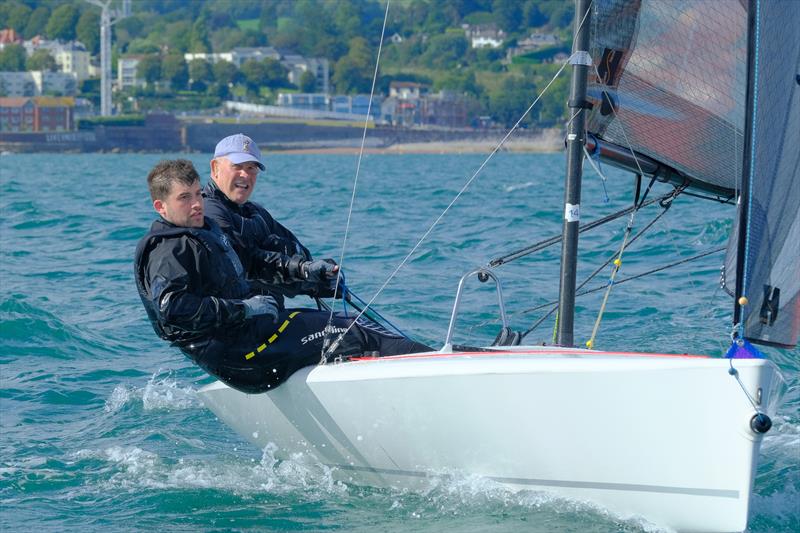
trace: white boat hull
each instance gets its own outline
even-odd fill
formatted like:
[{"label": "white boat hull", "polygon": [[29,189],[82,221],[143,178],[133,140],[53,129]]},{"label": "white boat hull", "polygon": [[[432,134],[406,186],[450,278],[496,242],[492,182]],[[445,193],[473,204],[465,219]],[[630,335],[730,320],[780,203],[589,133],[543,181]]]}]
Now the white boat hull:
[{"label": "white boat hull", "polygon": [[729,373],[729,359],[629,354],[519,346],[510,352],[393,357],[311,367],[299,371],[275,391],[258,395],[242,394],[218,382],[203,388],[200,394],[206,405],[224,422],[259,447],[274,443],[278,459],[302,452],[311,460],[331,467],[338,478],[354,483],[382,487],[414,487],[431,475],[452,474],[479,475],[517,489],[553,491],[565,497],[600,505],[624,517],[638,517],[680,531],[741,531],[746,527],[750,496],[761,438],[748,425],[756,411],[743,389],[765,410],[783,382],[773,363],[754,359],[734,360],[739,379]]}]

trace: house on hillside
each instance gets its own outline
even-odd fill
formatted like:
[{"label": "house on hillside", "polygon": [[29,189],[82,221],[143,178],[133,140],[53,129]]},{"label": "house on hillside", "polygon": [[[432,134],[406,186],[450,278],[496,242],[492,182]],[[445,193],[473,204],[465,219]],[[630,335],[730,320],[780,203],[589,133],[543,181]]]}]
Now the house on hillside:
[{"label": "house on hillside", "polygon": [[75,96],[77,92],[77,76],[73,73],[38,71],[25,71],[21,72],[0,72],[0,96],[13,97],[29,97],[46,95],[67,96]]},{"label": "house on hillside", "polygon": [[517,46],[508,48],[506,55],[506,61],[510,62],[513,57],[530,53],[541,49],[558,46],[562,43],[555,34],[549,33],[532,33],[531,35],[517,42]]},{"label": "house on hillside", "polygon": [[142,55],[131,55],[118,58],[117,67],[117,90],[123,90],[129,88],[145,87],[146,81],[137,76],[137,71],[139,63],[145,57]]},{"label": "house on hillside", "polygon": [[74,116],[73,112],[75,104],[74,97],[35,97],[31,98],[23,97],[0,97],[0,132],[41,132],[70,131],[74,130]]},{"label": "house on hillside", "polygon": [[12,28],[8,28],[0,30],[0,50],[2,50],[5,45],[12,44],[22,44],[23,40],[21,36]]},{"label": "house on hillside", "polygon": [[39,50],[45,50],[53,57],[61,72],[75,74],[77,81],[80,82],[89,78],[93,74],[90,63],[91,55],[82,43],[75,41],[63,42],[56,40],[46,40],[40,36],[36,36],[29,40],[23,42],[27,57]]},{"label": "house on hillside", "polygon": [[470,41],[472,48],[485,48],[483,47],[497,48],[501,47],[506,37],[506,33],[492,24],[472,26],[467,23],[461,26],[464,29],[466,38]]},{"label": "house on hillside", "polygon": [[280,62],[288,71],[287,77],[289,82],[298,85],[303,72],[311,72],[316,76],[317,90],[327,94],[330,89],[330,64],[328,59],[322,58],[306,58],[300,55],[281,52],[272,47],[240,47],[233,49],[229,52],[215,53],[184,53],[184,58],[187,63],[195,59],[202,59],[212,64],[222,60],[228,61],[239,68],[248,60],[262,61],[266,59],[272,59]]}]

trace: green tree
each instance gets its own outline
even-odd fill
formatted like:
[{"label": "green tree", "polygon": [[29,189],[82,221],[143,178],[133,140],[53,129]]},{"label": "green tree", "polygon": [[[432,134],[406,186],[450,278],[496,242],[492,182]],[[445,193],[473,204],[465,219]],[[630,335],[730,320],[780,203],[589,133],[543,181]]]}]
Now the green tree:
[{"label": "green tree", "polygon": [[27,58],[25,65],[25,69],[29,71],[50,71],[52,72],[58,70],[58,66],[55,60],[48,50],[42,49],[37,49],[32,55]]},{"label": "green tree", "polygon": [[244,63],[241,68],[241,72],[248,89],[254,93],[258,94],[260,88],[264,87],[275,88],[288,86],[287,73],[286,69],[276,60],[268,58],[262,61],[249,60]]},{"label": "green tree", "polygon": [[443,69],[452,68],[466,62],[466,55],[471,50],[468,42],[463,33],[448,32],[444,34],[436,35],[430,38],[428,45],[426,50],[420,59],[423,64],[433,68]]},{"label": "green tree", "polygon": [[201,17],[193,24],[189,46],[189,51],[195,53],[207,53],[211,51],[211,47],[209,39],[208,23],[205,17]]},{"label": "green tree", "polygon": [[75,35],[78,41],[82,42],[88,52],[93,55],[100,54],[100,16],[93,10],[85,10],[78,20],[78,25],[75,29]]},{"label": "green tree", "polygon": [[212,65],[212,71],[214,79],[220,84],[227,87],[232,86],[232,85],[241,81],[242,77],[241,73],[233,63],[224,60],[220,60]]},{"label": "green tree", "polygon": [[190,44],[192,36],[192,24],[188,21],[182,20],[180,21],[171,23],[167,25],[164,33],[161,37],[161,43],[165,45],[169,49],[170,53],[185,53],[189,51]]},{"label": "green tree", "polygon": [[50,17],[50,9],[45,6],[38,6],[31,14],[28,20],[23,33],[24,38],[29,39],[44,33],[45,29]]},{"label": "green tree", "polygon": [[492,7],[492,11],[499,28],[509,33],[517,32],[519,29],[523,13],[519,0],[493,0]]},{"label": "green tree", "polygon": [[278,61],[272,58],[268,58],[261,61],[264,65],[264,83],[267,87],[274,88],[286,87],[290,86],[288,79],[288,70]]},{"label": "green tree", "polygon": [[87,50],[93,55],[99,54],[100,48],[100,17],[95,10],[86,10],[81,15],[78,21],[76,29],[76,37],[79,42],[83,43]]},{"label": "green tree", "polygon": [[48,38],[55,39],[59,39],[67,41],[75,40],[76,34],[76,28],[79,17],[79,13],[76,7],[71,4],[63,4],[53,10],[46,26],[45,31]]},{"label": "green tree", "polygon": [[13,3],[9,8],[7,14],[6,26],[13,29],[20,34],[23,34],[33,10],[29,7],[25,5],[17,3]]},{"label": "green tree", "polygon": [[153,84],[161,78],[162,63],[159,55],[155,54],[149,54],[142,58],[138,63],[136,73],[137,77],[146,81],[148,85]]},{"label": "green tree", "polygon": [[332,79],[337,91],[344,94],[350,94],[362,92],[369,92],[374,68],[373,61],[368,45],[365,39],[358,37],[350,40],[349,52],[335,63]]},{"label": "green tree", "polygon": [[314,93],[317,89],[317,81],[316,77],[312,72],[308,71],[304,71],[300,77],[298,81],[298,86],[300,91],[304,93]]},{"label": "green tree", "polygon": [[195,59],[189,62],[188,67],[190,82],[190,89],[194,91],[201,92],[205,91],[210,84],[214,82],[213,72],[210,64],[206,61],[202,59]]},{"label": "green tree", "polygon": [[248,90],[256,92],[261,85],[266,74],[266,69],[264,64],[259,61],[251,59],[244,62],[241,67],[241,72]]},{"label": "green tree", "polygon": [[0,71],[18,72],[25,70],[26,55],[23,46],[16,44],[11,44],[5,46],[0,52]]},{"label": "green tree", "polygon": [[[524,78],[516,76],[512,76],[505,79],[500,86],[500,89],[489,94],[489,110],[495,120],[507,127],[513,126],[537,96],[536,85]],[[522,123],[530,123],[534,120],[528,115]]]},{"label": "green tree", "polygon": [[438,80],[434,87],[438,89],[448,90],[459,93],[468,93],[477,96],[481,95],[482,89],[477,83],[474,71],[465,71],[448,71],[443,77]]},{"label": "green tree", "polygon": [[566,76],[561,76],[551,84],[549,89],[542,97],[537,115],[539,124],[543,126],[553,126],[567,121],[567,103],[569,92],[569,78]]},{"label": "green tree", "polygon": [[162,60],[161,75],[162,79],[168,81],[174,90],[184,90],[187,85],[189,77],[187,65],[182,55],[178,54],[169,54]]}]

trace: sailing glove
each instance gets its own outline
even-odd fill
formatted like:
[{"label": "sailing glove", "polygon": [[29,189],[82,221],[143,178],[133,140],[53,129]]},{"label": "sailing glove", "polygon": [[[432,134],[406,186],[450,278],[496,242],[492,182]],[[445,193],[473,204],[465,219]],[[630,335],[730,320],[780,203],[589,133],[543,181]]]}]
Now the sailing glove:
[{"label": "sailing glove", "polygon": [[301,264],[301,272],[304,279],[313,282],[327,281],[330,278],[334,278],[339,267],[333,259],[324,259],[322,260],[307,261]]},{"label": "sailing glove", "polygon": [[276,300],[272,296],[264,295],[257,295],[242,301],[246,308],[245,317],[249,318],[260,315],[268,315],[272,317],[272,321],[275,322],[278,316],[278,309]]}]

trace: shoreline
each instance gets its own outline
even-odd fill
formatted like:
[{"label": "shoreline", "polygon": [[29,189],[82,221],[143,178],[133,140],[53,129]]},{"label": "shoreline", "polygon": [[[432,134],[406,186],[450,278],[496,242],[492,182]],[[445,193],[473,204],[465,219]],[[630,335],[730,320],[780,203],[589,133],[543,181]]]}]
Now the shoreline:
[{"label": "shoreline", "polygon": [[[433,143],[418,143],[398,144],[382,148],[364,147],[363,154],[412,155],[445,154],[467,154],[490,153],[495,150],[496,145],[487,142],[483,143],[445,142],[437,142]],[[298,155],[357,155],[360,151],[359,147],[321,147],[317,148],[265,148],[265,152],[275,154]],[[497,152],[530,153],[560,153],[564,148],[559,149],[549,146],[544,146],[528,143],[519,143],[511,144],[507,143]]]},{"label": "shoreline", "polygon": [[[498,149],[498,144],[503,138],[473,140],[465,139],[443,140],[437,140],[426,142],[398,142],[385,146],[365,145],[363,150],[364,154],[469,154],[499,152],[528,153],[558,153],[564,151],[564,140],[563,133],[559,130],[547,130],[541,134],[534,137],[510,138]],[[290,146],[263,146],[266,152],[286,154],[342,154],[347,155],[358,154],[361,150],[360,145],[350,145],[344,146],[316,146],[312,147]]]},{"label": "shoreline", "polygon": [[[488,154],[496,151],[520,153],[557,153],[564,150],[564,133],[556,128],[533,133],[524,130],[515,132],[498,148],[507,132],[481,133],[470,135],[454,135],[451,139],[439,132],[417,132],[400,135],[368,136],[365,140],[363,151],[367,154]],[[90,146],[80,135],[52,134],[53,139],[44,138],[44,142],[37,142],[43,134],[34,139],[0,141],[0,154],[5,155],[13,153],[192,153],[205,152],[205,146],[188,145],[184,141],[182,146],[163,143],[159,146],[138,146],[134,143],[124,143]],[[361,136],[346,138],[317,138],[297,134],[284,136],[272,135],[272,139],[256,141],[260,148],[268,153],[295,154],[331,154],[352,155],[361,152]],[[215,139],[224,132],[216,132],[211,136]]]}]

